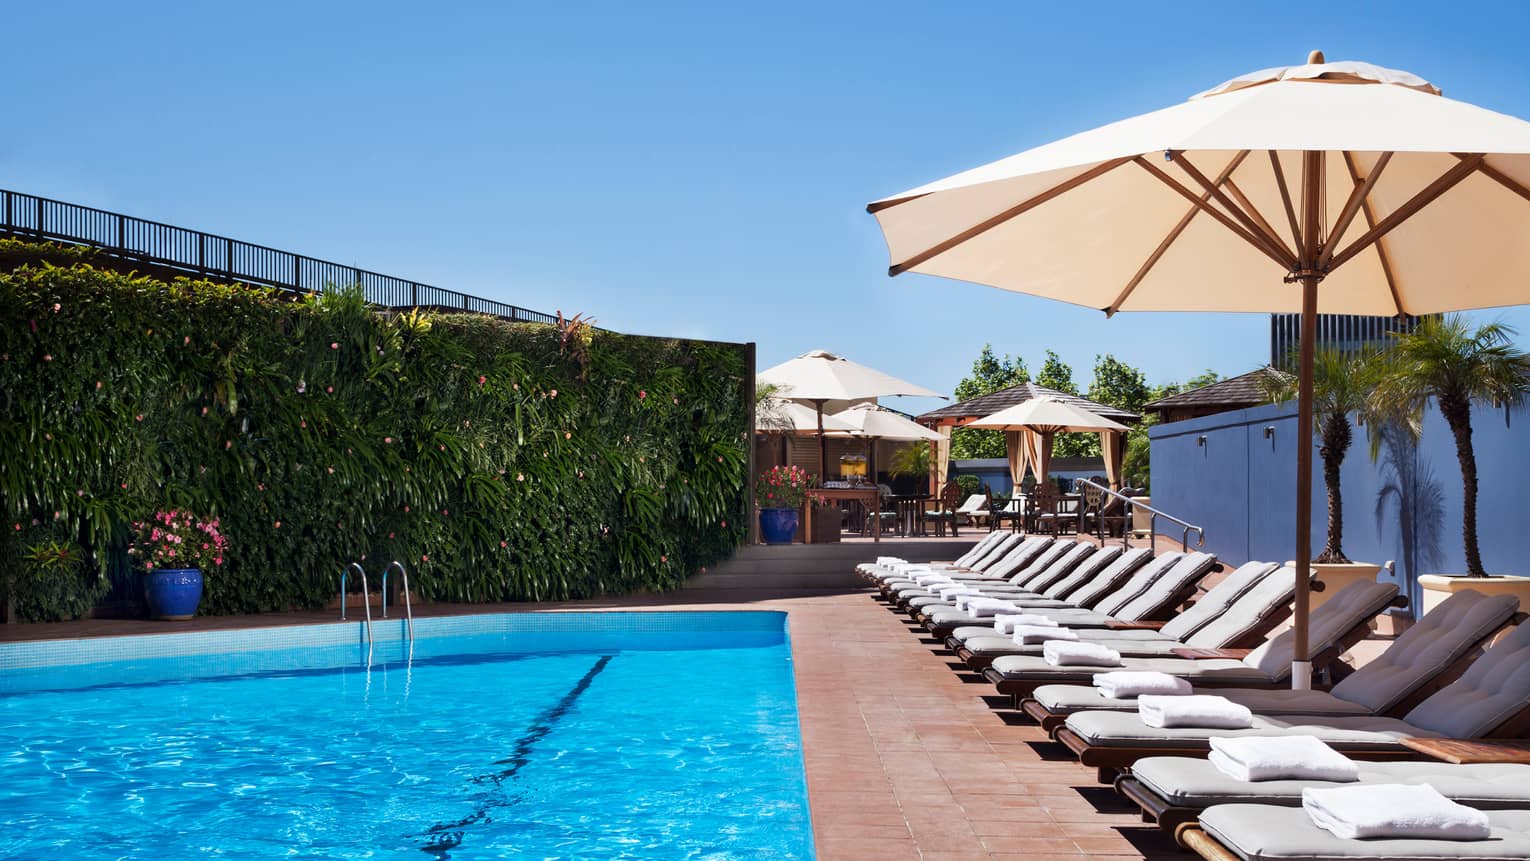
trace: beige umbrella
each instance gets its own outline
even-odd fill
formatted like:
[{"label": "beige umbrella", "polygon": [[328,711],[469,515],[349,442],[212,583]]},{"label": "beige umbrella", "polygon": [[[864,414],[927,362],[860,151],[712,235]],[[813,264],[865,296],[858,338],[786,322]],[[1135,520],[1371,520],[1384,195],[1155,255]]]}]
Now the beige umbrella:
[{"label": "beige umbrella", "polygon": [[[855,400],[888,396],[908,396],[945,397],[940,394],[822,350],[815,350],[758,373],[757,381],[775,386],[782,397],[812,402],[818,416],[822,418],[824,402],[838,400]],[[819,480],[825,476],[826,445],[824,435],[826,429],[820,421],[818,432],[819,440]]]},{"label": "beige umbrella", "polygon": [[850,425],[853,429],[850,435],[866,439],[868,444],[868,475],[871,481],[876,481],[876,440],[936,442],[943,440],[944,436],[899,414],[874,404],[864,403],[855,405],[828,418]]},{"label": "beige umbrella", "polygon": [[[1437,88],[1415,75],[1357,62],[1328,63],[1315,51],[1306,65],[1269,69],[1241,76],[1174,106],[1087,131],[871,204],[889,245],[893,274],[914,271],[982,283],[1105,310],[1302,312],[1302,335],[1299,365],[1299,427],[1310,427],[1313,340],[1320,295],[1325,312],[1378,315],[1420,314],[1525,303],[1530,294],[1530,123],[1441,96]],[[1310,685],[1307,631],[1311,517],[1311,445],[1298,449],[1294,686]]]},{"label": "beige umbrella", "polygon": [[[819,414],[812,408],[793,401],[772,398],[762,402],[757,411],[756,430],[763,433],[781,433],[797,435],[817,435]],[[823,431],[830,433],[851,433],[857,430],[855,426],[832,416],[823,416]]]},{"label": "beige umbrella", "polygon": [[[1115,441],[1129,429],[1124,425],[1081,408],[1050,398],[1035,398],[969,422],[964,426],[1005,431],[1010,446],[1024,444],[1024,451],[1039,482],[1047,479],[1054,435],[1063,432],[1099,432],[1106,457],[1107,470],[1113,483],[1120,464],[1113,464],[1110,453],[1119,449]],[[1011,448],[1010,457],[1012,465],[1018,460],[1015,450]],[[1023,464],[1019,469],[1023,476]]]}]

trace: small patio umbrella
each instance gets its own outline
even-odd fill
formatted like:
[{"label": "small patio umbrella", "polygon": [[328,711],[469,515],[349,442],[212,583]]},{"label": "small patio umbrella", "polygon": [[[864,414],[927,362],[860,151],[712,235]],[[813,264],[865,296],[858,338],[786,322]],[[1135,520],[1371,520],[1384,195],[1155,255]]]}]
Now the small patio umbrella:
[{"label": "small patio umbrella", "polygon": [[[819,416],[814,409],[793,401],[777,399],[769,399],[761,404],[756,416],[756,431],[763,433],[781,433],[797,435],[817,435]],[[858,430],[855,426],[832,416],[823,416],[823,431],[830,433],[850,433]]]},{"label": "small patio umbrella", "polygon": [[[1063,432],[1096,432],[1101,435],[1102,447],[1106,452],[1107,471],[1113,482],[1120,465],[1112,463],[1110,452],[1117,450],[1115,442],[1119,435],[1129,430],[1126,426],[1078,407],[1048,398],[1035,398],[968,422],[967,427],[1006,431],[1009,439],[1011,462],[1016,463],[1016,443],[1024,441],[1023,451],[1027,456],[1038,482],[1046,481],[1055,434]],[[1017,470],[1023,474],[1023,460]]]},{"label": "small patio umbrella", "polygon": [[875,449],[877,440],[938,442],[944,439],[943,435],[894,412],[869,403],[855,405],[825,419],[842,423],[851,426],[850,435],[868,440],[868,472],[873,483],[876,479]]},{"label": "small patio umbrella", "polygon": [[[1311,427],[1313,342],[1320,287],[1326,312],[1376,315],[1423,314],[1525,303],[1530,294],[1530,122],[1442,97],[1439,89],[1416,75],[1359,62],[1328,63],[1315,51],[1306,65],[1267,69],[1238,77],[1177,105],[1087,131],[870,204],[889,244],[892,274],[914,271],[971,281],[1101,309],[1302,313],[1297,426]],[[1311,516],[1311,445],[1297,446],[1295,649],[1292,686],[1310,686],[1307,633]]]},{"label": "small patio umbrella", "polygon": [[782,397],[813,402],[819,420],[819,480],[825,476],[826,445],[822,420],[824,402],[834,400],[855,400],[887,396],[906,396],[945,397],[923,387],[904,381],[823,350],[814,350],[756,374],[759,382],[777,386]]}]

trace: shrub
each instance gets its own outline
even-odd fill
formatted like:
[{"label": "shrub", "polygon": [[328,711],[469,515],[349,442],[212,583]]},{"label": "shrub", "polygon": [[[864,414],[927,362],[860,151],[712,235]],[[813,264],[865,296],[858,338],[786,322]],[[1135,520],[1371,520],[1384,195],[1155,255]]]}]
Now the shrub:
[{"label": "shrub", "polygon": [[100,571],[126,547],[126,525],[175,508],[219,518],[229,541],[225,570],[208,581],[203,610],[228,613],[319,606],[333,593],[339,569],[350,560],[405,561],[418,599],[441,601],[548,600],[676,586],[698,569],[728,555],[744,535],[747,393],[742,346],[579,331],[464,314],[379,314],[351,290],[298,299],[274,292],[191,280],[167,282],[75,265],[60,269],[27,256],[26,266],[0,274],[0,509],[11,525],[54,520],[81,537],[82,559]]}]

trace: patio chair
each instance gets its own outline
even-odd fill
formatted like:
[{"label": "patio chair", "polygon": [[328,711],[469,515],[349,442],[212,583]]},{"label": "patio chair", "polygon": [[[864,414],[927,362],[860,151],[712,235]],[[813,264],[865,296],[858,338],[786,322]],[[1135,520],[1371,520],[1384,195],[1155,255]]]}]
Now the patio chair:
[{"label": "patio chair", "polygon": [[[1493,639],[1503,634],[1506,626],[1519,620],[1514,614],[1518,602],[1510,596],[1488,596],[1469,590],[1452,595],[1397,638],[1380,656],[1341,680],[1330,691],[1293,691],[1289,689],[1251,688],[1219,689],[1213,692],[1260,712],[1294,714],[1340,714],[1363,715],[1403,711],[1459,676]],[[1136,711],[1136,700],[1103,698],[1094,688],[1078,685],[1050,685],[1040,687],[1022,703],[1020,708],[1050,730],[1074,713],[1099,710]],[[1289,568],[1274,576],[1286,575],[1289,584]]]},{"label": "patio chair", "polygon": [[987,494],[975,493],[968,496],[955,511],[957,517],[962,523],[972,524],[986,517],[989,500]]},{"label": "patio chair", "polygon": [[1024,531],[1026,515],[1026,497],[1017,491],[1000,506],[996,500],[990,503],[990,510],[989,521],[991,529],[1002,529],[1007,522],[1013,531]]},{"label": "patio chair", "polygon": [[1148,756],[1167,755],[1205,757],[1209,752],[1209,736],[1312,735],[1355,759],[1407,759],[1414,753],[1400,741],[1405,738],[1473,739],[1482,738],[1519,738],[1530,728],[1530,625],[1519,625],[1492,644],[1453,681],[1426,697],[1400,718],[1376,715],[1333,715],[1317,716],[1282,713],[1256,713],[1249,729],[1150,728],[1135,712],[1087,711],[1071,715],[1055,736],[1086,765],[1104,769],[1123,769]]},{"label": "patio chair", "polygon": [[950,525],[953,537],[959,537],[957,510],[962,500],[961,486],[954,481],[948,481],[935,501],[936,508],[925,513],[926,520],[934,521],[937,536],[944,536],[946,524]]}]

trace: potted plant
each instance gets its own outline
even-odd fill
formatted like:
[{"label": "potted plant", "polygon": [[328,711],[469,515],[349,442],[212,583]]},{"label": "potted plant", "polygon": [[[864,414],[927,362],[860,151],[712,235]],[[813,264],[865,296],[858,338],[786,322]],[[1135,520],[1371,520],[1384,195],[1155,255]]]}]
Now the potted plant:
[{"label": "potted plant", "polygon": [[[1477,528],[1478,477],[1472,440],[1471,410],[1474,402],[1511,409],[1524,403],[1530,384],[1530,356],[1512,345],[1513,328],[1495,322],[1474,328],[1460,315],[1424,318],[1413,332],[1400,335],[1384,356],[1380,375],[1368,401],[1371,412],[1401,425],[1416,442],[1421,432],[1425,406],[1433,399],[1452,434],[1463,481],[1462,533],[1467,571],[1464,576],[1423,575],[1418,580],[1425,593],[1425,611],[1449,593],[1466,587],[1491,592],[1508,592],[1530,598],[1530,578],[1489,578],[1481,560]],[[1379,440],[1373,436],[1372,455],[1378,454]]]},{"label": "potted plant", "polygon": [[755,490],[760,519],[762,537],[767,544],[790,544],[794,539],[799,523],[799,514],[809,491],[815,481],[812,476],[798,466],[774,466],[762,472],[757,480]]},{"label": "potted plant", "polygon": [[134,539],[128,551],[133,560],[145,568],[143,582],[145,598],[151,619],[184,620],[194,617],[203,592],[203,572],[222,565],[227,543],[217,518],[202,518],[185,511],[157,512],[149,521],[133,523]]},{"label": "potted plant", "polygon": [[[1332,348],[1320,348],[1315,353],[1312,385],[1313,425],[1311,431],[1318,444],[1327,498],[1327,531],[1325,546],[1311,561],[1311,571],[1325,589],[1312,595],[1313,608],[1355,581],[1374,581],[1382,566],[1374,563],[1350,561],[1343,549],[1343,508],[1341,468],[1354,439],[1349,414],[1364,411],[1377,374],[1378,358],[1373,351],[1347,352]],[[1271,368],[1261,379],[1265,392],[1277,403],[1295,399],[1297,392],[1297,378]]]}]

